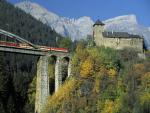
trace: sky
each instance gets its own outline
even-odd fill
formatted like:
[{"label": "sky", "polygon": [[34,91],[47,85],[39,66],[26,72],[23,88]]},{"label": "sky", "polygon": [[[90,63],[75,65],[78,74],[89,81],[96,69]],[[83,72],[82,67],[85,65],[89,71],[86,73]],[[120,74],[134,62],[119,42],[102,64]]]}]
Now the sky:
[{"label": "sky", "polygon": [[[28,0],[34,2],[35,2],[39,4],[44,7],[50,11],[55,13],[61,16],[72,18],[78,18],[82,16],[88,16],[92,18],[95,22],[98,19],[102,20],[102,21],[118,16],[132,14],[136,15],[137,19],[139,24],[148,27],[150,27],[150,0]],[[10,2],[14,4],[18,2],[25,1],[23,0],[7,0]]]}]

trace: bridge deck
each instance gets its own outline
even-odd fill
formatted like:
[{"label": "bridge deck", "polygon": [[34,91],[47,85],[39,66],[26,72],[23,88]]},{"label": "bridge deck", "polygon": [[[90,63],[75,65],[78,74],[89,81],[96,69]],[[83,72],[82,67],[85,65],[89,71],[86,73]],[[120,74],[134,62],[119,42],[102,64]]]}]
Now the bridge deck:
[{"label": "bridge deck", "polygon": [[[7,52],[15,53],[26,54],[41,56],[49,55],[49,56],[53,55],[60,56],[58,55],[62,56],[66,56],[67,55],[68,57],[68,50],[64,48],[51,47],[43,46],[35,45],[28,41],[16,35],[9,32],[5,31],[1,29],[0,30],[0,38],[3,38],[1,39],[5,38],[3,39],[5,40],[0,40],[0,51]],[[14,40],[15,41],[7,41],[6,38],[10,39],[10,38]],[[2,37],[2,36],[6,36],[6,37]],[[18,41],[17,43],[15,42]]]},{"label": "bridge deck", "polygon": [[14,47],[2,46],[0,44],[0,51],[7,52],[17,53],[26,54],[32,55],[43,56],[47,54],[47,52],[46,51],[42,51],[37,49],[33,49],[19,48]]},{"label": "bridge deck", "polygon": [[37,49],[32,49],[20,48],[12,47],[4,46],[0,45],[0,51],[5,52],[17,53],[22,54],[34,55],[39,56],[43,56],[48,55],[49,56],[53,55],[56,56],[60,56],[65,57],[66,56],[70,56],[70,54],[65,52],[53,51],[44,51]]}]

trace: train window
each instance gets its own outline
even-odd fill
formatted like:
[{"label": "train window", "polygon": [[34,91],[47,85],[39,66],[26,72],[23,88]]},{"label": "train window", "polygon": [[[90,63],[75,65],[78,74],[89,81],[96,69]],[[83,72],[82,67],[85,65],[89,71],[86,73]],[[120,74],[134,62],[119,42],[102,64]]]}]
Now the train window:
[{"label": "train window", "polygon": [[0,33],[0,41],[2,41],[2,35]]},{"label": "train window", "polygon": [[12,37],[7,37],[6,41],[9,42],[16,42],[16,40]]},{"label": "train window", "polygon": [[6,41],[6,36],[2,35],[1,34],[0,38],[1,36],[0,41]]}]

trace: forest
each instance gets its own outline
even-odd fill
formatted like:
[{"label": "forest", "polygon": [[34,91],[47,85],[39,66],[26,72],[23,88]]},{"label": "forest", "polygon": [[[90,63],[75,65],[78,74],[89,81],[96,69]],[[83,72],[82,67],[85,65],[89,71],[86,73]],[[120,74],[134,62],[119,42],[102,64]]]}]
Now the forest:
[{"label": "forest", "polygon": [[72,75],[62,86],[59,91],[49,97],[46,107],[43,109],[43,113],[150,113],[150,56],[149,58],[150,52],[146,52],[147,58],[143,59],[139,58],[135,50],[130,49],[126,49],[119,51],[114,50],[110,48],[100,47],[87,47],[82,41],[77,44],[77,48],[73,54],[72,63]]},{"label": "forest", "polygon": [[[33,85],[35,82],[36,70],[36,66],[38,58],[37,56],[27,55],[18,54],[10,53],[6,53],[0,52],[0,113],[34,113],[34,109],[35,85]],[[44,45],[54,47],[62,47],[71,48],[70,46],[72,42],[71,42],[70,38],[66,38],[62,37],[49,27],[38,21],[28,14],[17,8],[16,8],[5,0],[0,0],[0,29],[2,29],[6,31],[8,31],[21,37],[35,44],[42,45]]]}]

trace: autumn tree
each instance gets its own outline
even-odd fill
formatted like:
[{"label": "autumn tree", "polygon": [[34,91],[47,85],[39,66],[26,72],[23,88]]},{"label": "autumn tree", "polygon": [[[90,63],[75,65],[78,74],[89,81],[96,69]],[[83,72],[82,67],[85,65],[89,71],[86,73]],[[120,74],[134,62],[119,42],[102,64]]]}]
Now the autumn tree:
[{"label": "autumn tree", "polygon": [[93,62],[91,58],[89,57],[82,62],[84,63],[81,63],[81,68],[80,73],[81,77],[85,77],[84,78],[91,76],[93,73]]},{"label": "autumn tree", "polygon": [[59,47],[65,48],[71,50],[72,48],[72,42],[71,38],[62,38],[64,39],[60,40],[59,45]]}]

